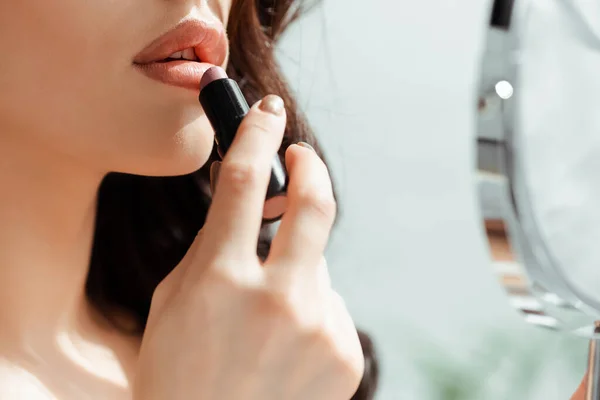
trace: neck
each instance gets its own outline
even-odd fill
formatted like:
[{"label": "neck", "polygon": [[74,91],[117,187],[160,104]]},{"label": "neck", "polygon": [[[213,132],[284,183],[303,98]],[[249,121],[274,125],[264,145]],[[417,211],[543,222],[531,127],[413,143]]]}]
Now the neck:
[{"label": "neck", "polygon": [[96,192],[104,174],[87,168],[74,159],[0,136],[0,184],[1,188],[0,203],[0,318],[1,334],[15,334],[21,337],[68,330],[85,313],[90,313],[85,301],[84,291],[94,232]]}]

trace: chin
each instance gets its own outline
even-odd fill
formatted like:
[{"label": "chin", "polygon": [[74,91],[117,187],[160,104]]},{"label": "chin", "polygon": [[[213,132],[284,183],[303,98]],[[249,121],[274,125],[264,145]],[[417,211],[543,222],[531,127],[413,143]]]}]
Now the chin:
[{"label": "chin", "polygon": [[148,176],[175,176],[186,175],[195,172],[204,166],[207,163],[213,147],[207,146],[200,149],[196,149],[182,148],[178,151],[168,154],[164,154],[159,157],[146,158],[135,163],[129,164],[124,172],[132,174]]},{"label": "chin", "polygon": [[210,152],[205,155],[199,155],[197,156],[188,154],[172,160],[166,159],[157,161],[153,160],[149,162],[147,161],[131,168],[124,172],[137,175],[150,176],[178,176],[190,174],[197,171],[205,165],[209,158]]},{"label": "chin", "polygon": [[113,171],[138,175],[151,176],[178,176],[193,173],[206,164],[212,152],[214,144],[214,136],[211,129],[199,129],[198,124],[191,124],[169,137],[166,142],[164,136],[159,140],[154,141],[153,145],[133,149],[125,159],[121,158],[118,168],[114,168]]}]

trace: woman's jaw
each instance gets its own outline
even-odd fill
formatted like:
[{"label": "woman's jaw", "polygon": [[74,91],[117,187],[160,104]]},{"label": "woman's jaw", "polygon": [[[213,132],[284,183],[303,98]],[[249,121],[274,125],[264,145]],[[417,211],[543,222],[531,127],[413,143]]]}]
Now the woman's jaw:
[{"label": "woman's jaw", "polygon": [[[167,2],[152,6],[143,1],[123,2],[116,6],[99,1],[83,2],[67,7],[70,1],[60,0],[51,6],[39,0],[25,0],[11,7],[0,6],[0,50],[12,56],[0,69],[0,129],[5,130],[8,125],[29,141],[80,159],[94,169],[157,176],[184,175],[199,169],[208,159],[213,147],[213,132],[198,102],[199,84],[203,71],[214,64],[226,65],[228,45],[222,21],[221,2],[204,3],[192,7],[188,4]],[[190,58],[190,49],[194,49],[194,60],[167,60],[172,56]],[[41,37],[45,46],[39,45]]]}]

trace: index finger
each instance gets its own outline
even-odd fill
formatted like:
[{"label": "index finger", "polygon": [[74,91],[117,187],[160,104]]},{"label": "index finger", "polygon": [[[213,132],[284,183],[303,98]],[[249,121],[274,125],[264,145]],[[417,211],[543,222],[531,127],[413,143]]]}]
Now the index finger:
[{"label": "index finger", "polygon": [[220,168],[212,204],[207,215],[205,242],[209,249],[223,251],[245,257],[256,255],[256,247],[261,225],[264,202],[271,173],[271,165],[281,143],[286,122],[285,110],[281,97],[269,95],[252,107],[240,126],[233,142],[224,158]]}]

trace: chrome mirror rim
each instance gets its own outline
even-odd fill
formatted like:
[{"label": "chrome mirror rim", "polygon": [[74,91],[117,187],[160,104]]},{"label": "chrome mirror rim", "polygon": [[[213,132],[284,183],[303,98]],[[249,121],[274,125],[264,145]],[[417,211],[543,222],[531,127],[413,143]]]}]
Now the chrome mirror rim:
[{"label": "chrome mirror rim", "polygon": [[[488,240],[493,267],[513,306],[523,314],[526,321],[535,325],[550,329],[571,332],[588,338],[597,337],[595,325],[600,316],[600,305],[578,293],[568,282],[557,267],[550,250],[546,247],[531,209],[530,198],[523,169],[520,165],[519,155],[514,150],[518,143],[518,126],[519,77],[518,73],[520,44],[519,28],[526,20],[528,10],[528,0],[496,0],[493,5],[492,17],[488,29],[478,92],[476,149],[477,155],[477,183],[480,213]],[[500,253],[495,249],[498,243],[505,243],[505,250]],[[509,93],[503,92],[502,87],[512,89]]]}]

